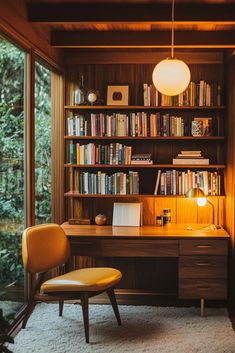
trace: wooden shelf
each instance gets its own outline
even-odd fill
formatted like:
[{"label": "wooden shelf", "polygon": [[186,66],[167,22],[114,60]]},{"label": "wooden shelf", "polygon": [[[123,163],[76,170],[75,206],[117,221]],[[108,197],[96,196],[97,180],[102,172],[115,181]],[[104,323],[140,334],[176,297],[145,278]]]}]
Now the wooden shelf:
[{"label": "wooden shelf", "polygon": [[63,137],[67,140],[78,140],[76,139],[83,140],[155,140],[205,140],[223,140],[226,138],[223,136],[67,136],[67,135]]},{"label": "wooden shelf", "polygon": [[125,168],[132,169],[152,169],[157,168],[184,169],[189,169],[187,168],[194,169],[223,169],[226,167],[224,164],[204,165],[186,164],[182,165],[170,164],[149,164],[151,165],[141,164],[138,165],[134,164],[121,165],[101,164],[65,164],[64,167],[69,168],[84,168],[82,169],[92,168],[90,169],[96,168],[105,169],[103,168],[122,169],[127,169]]},{"label": "wooden shelf", "polygon": [[[82,194],[75,191],[71,191],[64,193],[64,196],[68,198],[129,198],[157,198],[161,197],[166,198],[185,198],[185,196],[183,195],[164,195],[144,194],[132,194],[122,195],[116,194],[118,195],[110,194]],[[225,196],[224,195],[218,196],[213,196],[209,195],[206,197],[225,198]]]},{"label": "wooden shelf", "polygon": [[118,106],[120,105],[109,106],[103,105],[105,106],[87,106],[89,105],[82,106],[76,105],[78,106],[71,105],[68,105],[64,106],[64,109],[69,110],[113,110],[111,109],[129,110],[133,109],[134,110],[138,109],[143,110],[151,110],[155,109],[162,110],[176,110],[174,109],[180,110],[184,109],[185,110],[224,110],[226,106]]}]

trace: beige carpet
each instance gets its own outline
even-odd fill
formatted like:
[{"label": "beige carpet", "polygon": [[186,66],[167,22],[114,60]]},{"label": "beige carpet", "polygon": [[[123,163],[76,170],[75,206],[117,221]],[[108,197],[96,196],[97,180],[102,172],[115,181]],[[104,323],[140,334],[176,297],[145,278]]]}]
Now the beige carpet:
[{"label": "beige carpet", "polygon": [[38,304],[34,311],[25,330],[21,330],[15,339],[15,344],[8,347],[15,353],[115,353],[221,353],[235,353],[235,335],[228,317],[226,309],[206,309],[206,318],[199,317],[199,308],[184,308],[137,306],[119,306],[123,325],[118,327],[110,305],[90,305],[90,344],[85,344],[81,309],[80,305],[65,304],[63,317],[58,317],[58,304]]}]

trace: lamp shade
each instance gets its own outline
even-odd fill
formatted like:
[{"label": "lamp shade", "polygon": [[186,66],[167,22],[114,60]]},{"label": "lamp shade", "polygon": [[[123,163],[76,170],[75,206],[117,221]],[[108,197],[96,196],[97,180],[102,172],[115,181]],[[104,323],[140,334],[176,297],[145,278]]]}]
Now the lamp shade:
[{"label": "lamp shade", "polygon": [[166,95],[171,96],[177,95],[181,93],[186,89],[189,84],[191,76],[190,71],[187,65],[181,60],[173,58],[167,58],[167,59],[160,61],[155,67],[152,74],[152,80],[154,85],[159,92]]},{"label": "lamp shade", "polygon": [[189,198],[200,198],[205,197],[205,193],[204,192],[201,188],[197,187],[196,188],[192,188],[188,190],[185,196]]}]

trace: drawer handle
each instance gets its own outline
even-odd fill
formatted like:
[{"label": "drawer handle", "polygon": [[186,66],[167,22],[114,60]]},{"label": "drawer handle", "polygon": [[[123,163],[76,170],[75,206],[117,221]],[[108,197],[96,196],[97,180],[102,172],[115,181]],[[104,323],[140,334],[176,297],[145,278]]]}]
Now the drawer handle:
[{"label": "drawer handle", "polygon": [[196,245],[197,248],[210,248],[213,246],[209,245]]},{"label": "drawer handle", "polygon": [[211,264],[208,262],[203,262],[205,263],[201,262],[202,263],[199,262],[194,264],[196,264],[196,266],[208,266]]},{"label": "drawer handle", "polygon": [[211,288],[210,286],[197,286],[198,289],[207,290]]}]

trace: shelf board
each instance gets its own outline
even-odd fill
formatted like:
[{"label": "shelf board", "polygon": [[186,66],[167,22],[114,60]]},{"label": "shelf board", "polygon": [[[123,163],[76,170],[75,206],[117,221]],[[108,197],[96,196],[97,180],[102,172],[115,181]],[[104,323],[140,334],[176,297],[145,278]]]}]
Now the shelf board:
[{"label": "shelf board", "polygon": [[182,165],[170,164],[137,164],[139,165],[133,164],[120,165],[106,164],[69,164],[69,163],[64,165],[64,167],[69,168],[81,168],[85,169],[90,168],[98,168],[102,169],[106,168],[115,169],[139,169],[137,168],[146,169],[164,168],[177,169],[185,169],[189,168],[194,169],[224,169],[226,166],[223,164],[214,164],[204,165],[186,164]]},{"label": "shelf board", "polygon": [[123,106],[117,105],[109,106],[105,105],[101,106],[90,106],[88,105],[82,106],[76,105],[78,106],[70,105],[66,105],[65,104],[64,109],[69,110],[110,110],[114,109],[125,110],[129,110],[134,109],[134,110],[138,109],[143,110],[151,110],[155,109],[162,110],[176,110],[174,109],[181,110],[181,109],[188,110],[224,110],[226,106],[138,106]]},{"label": "shelf board", "polygon": [[[145,194],[137,194],[133,195],[131,194],[126,195],[100,194],[81,194],[75,191],[69,191],[64,194],[65,197],[72,198],[157,198],[161,197],[168,198],[186,198],[185,195],[163,195]],[[218,196],[214,196],[208,195],[207,197],[225,198],[225,196],[224,195]]]},{"label": "shelf board", "polygon": [[223,136],[67,136],[67,135],[63,137],[67,140],[78,140],[76,139],[83,140],[223,140],[226,138]]}]

